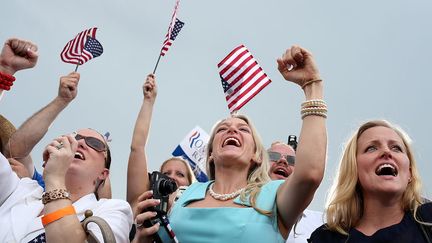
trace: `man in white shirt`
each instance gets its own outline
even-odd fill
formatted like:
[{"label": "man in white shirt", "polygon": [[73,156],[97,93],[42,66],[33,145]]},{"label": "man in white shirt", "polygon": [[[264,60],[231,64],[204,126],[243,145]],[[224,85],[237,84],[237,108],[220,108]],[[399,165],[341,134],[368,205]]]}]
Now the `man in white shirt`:
[{"label": "man in white shirt", "polygon": [[[284,180],[288,178],[294,170],[295,166],[295,150],[289,145],[282,142],[273,142],[271,146],[268,150],[269,159],[271,164],[269,171],[269,175],[272,180]],[[324,223],[323,213],[318,211],[314,211],[306,209],[303,213],[301,218],[295,226],[291,230],[286,243],[308,242],[307,241],[313,231]]]}]

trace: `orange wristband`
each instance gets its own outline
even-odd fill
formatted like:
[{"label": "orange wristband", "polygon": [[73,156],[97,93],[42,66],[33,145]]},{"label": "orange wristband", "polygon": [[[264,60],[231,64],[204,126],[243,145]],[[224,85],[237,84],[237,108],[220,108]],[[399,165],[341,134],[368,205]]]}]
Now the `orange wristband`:
[{"label": "orange wristband", "polygon": [[41,220],[44,227],[52,222],[62,218],[65,216],[70,215],[76,214],[74,207],[71,205],[70,205],[63,208],[48,214],[43,216]]}]

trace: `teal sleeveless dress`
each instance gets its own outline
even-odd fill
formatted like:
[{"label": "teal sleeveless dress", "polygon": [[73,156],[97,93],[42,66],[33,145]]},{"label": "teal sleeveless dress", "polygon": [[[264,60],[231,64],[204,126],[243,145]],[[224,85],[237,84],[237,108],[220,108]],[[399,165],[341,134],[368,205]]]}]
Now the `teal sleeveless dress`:
[{"label": "teal sleeveless dress", "polygon": [[[272,216],[267,216],[260,213],[250,206],[249,197],[245,202],[240,200],[240,196],[234,199],[235,204],[247,206],[243,208],[226,207],[216,208],[192,208],[186,207],[189,203],[204,199],[208,188],[213,181],[202,183],[197,182],[191,185],[182,195],[174,205],[170,213],[169,218],[172,228],[176,236],[180,243],[199,243],[222,242],[250,243],[251,242],[276,242],[284,243],[285,241],[278,229],[277,219],[276,193],[279,186],[285,181],[281,180],[269,182],[263,186],[257,200],[257,205],[260,209],[272,212]],[[163,242],[171,242],[162,226],[158,232],[162,236]]]}]

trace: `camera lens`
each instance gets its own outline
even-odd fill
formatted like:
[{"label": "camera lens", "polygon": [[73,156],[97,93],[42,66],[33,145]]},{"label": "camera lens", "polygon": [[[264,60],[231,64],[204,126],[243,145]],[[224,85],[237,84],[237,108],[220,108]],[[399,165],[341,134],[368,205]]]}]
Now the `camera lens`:
[{"label": "camera lens", "polygon": [[177,186],[175,182],[176,181],[174,181],[170,179],[163,179],[160,181],[159,188],[159,192],[163,195],[165,196],[170,194],[177,190]]}]

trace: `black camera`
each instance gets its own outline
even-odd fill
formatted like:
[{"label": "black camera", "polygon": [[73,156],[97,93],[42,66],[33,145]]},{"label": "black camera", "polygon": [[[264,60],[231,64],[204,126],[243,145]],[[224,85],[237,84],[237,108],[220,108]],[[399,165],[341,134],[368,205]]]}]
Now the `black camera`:
[{"label": "black camera", "polygon": [[294,150],[295,151],[296,151],[298,142],[297,141],[297,137],[294,135],[289,135],[288,138],[288,142],[287,144],[291,146]]},{"label": "black camera", "polygon": [[156,223],[161,221],[160,220],[161,215],[166,215],[168,210],[169,195],[177,190],[177,186],[174,180],[163,174],[157,171],[155,171],[150,174],[149,172],[150,189],[153,191],[153,199],[160,199],[160,204],[153,207],[146,209],[149,211],[154,211],[157,213],[157,217],[145,221],[144,224],[145,227],[150,227]]},{"label": "black camera", "polygon": [[[156,206],[146,209],[146,210],[150,211],[154,211],[158,214],[154,218],[144,221],[144,227],[150,227],[159,222],[161,226],[163,226],[168,232],[167,225],[169,222],[167,216],[169,197],[169,195],[177,190],[177,185],[174,180],[163,174],[157,171],[155,171],[150,174],[149,172],[150,188],[153,192],[153,199],[160,199],[160,204]],[[157,232],[153,237],[153,242],[161,243],[163,242]]]},{"label": "black camera", "polygon": [[157,171],[155,171],[150,174],[149,175],[150,184],[150,188],[153,192],[153,198],[156,199],[160,199],[160,204],[156,206],[155,205],[154,211],[159,212],[167,213],[168,207],[169,195],[177,190],[177,186],[176,182],[167,176]]}]

